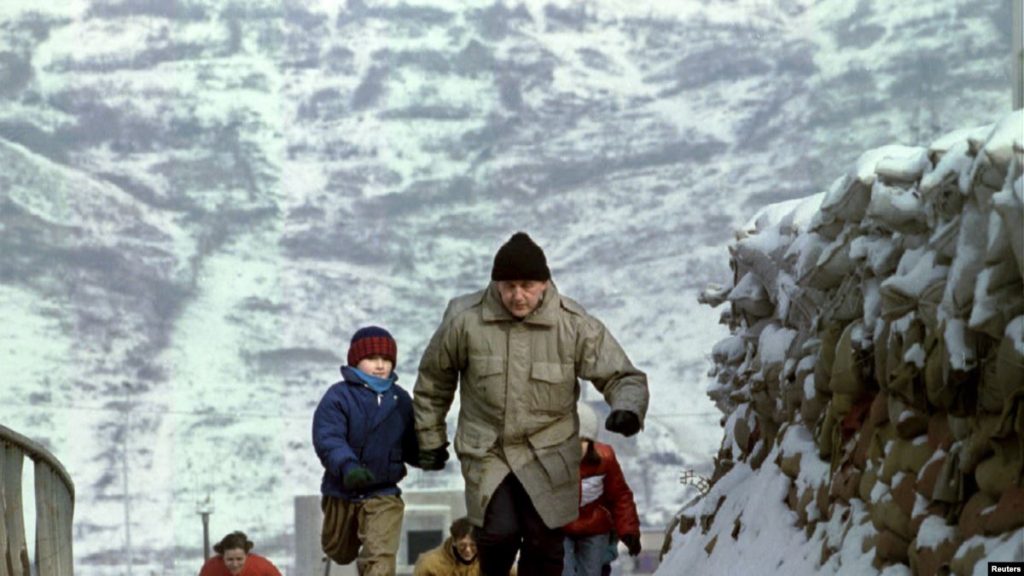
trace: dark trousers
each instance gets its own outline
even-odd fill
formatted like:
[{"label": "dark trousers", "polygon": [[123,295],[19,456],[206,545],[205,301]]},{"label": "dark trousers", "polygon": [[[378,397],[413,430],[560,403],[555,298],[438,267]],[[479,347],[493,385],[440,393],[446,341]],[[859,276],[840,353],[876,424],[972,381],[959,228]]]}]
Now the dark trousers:
[{"label": "dark trousers", "polygon": [[564,538],[560,528],[549,529],[540,517],[529,496],[514,474],[509,474],[496,489],[486,509],[483,528],[477,528],[477,543],[482,576],[508,576],[516,556],[520,552],[518,574],[525,576],[561,576],[563,568]]}]

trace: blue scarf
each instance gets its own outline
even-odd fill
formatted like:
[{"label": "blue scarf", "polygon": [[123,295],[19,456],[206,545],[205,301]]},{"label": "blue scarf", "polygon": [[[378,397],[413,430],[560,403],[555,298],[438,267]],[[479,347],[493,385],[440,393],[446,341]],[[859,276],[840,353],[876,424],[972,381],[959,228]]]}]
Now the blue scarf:
[{"label": "blue scarf", "polygon": [[355,368],[351,368],[362,381],[372,390],[378,394],[383,394],[390,388],[397,379],[397,375],[393,372],[386,378],[379,378],[365,373]]}]

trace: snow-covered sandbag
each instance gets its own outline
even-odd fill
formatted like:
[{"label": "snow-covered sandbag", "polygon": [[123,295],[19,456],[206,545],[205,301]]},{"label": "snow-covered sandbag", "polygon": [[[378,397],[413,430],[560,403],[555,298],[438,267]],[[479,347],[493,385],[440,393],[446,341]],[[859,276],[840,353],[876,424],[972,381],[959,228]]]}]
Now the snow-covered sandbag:
[{"label": "snow-covered sandbag", "polygon": [[1002,338],[1005,328],[1010,320],[1024,312],[1024,286],[1016,269],[1016,262],[1005,260],[998,264],[986,267],[979,273],[975,287],[973,302],[968,323],[970,329],[985,333],[996,339]]},{"label": "snow-covered sandbag", "polygon": [[862,317],[864,306],[864,296],[862,290],[862,280],[858,274],[849,274],[838,287],[831,292],[823,304],[820,316],[823,321],[843,323]]},{"label": "snow-covered sandbag", "polygon": [[854,263],[850,257],[850,244],[856,232],[853,228],[847,228],[831,243],[824,248],[814,266],[808,271],[807,276],[800,278],[800,282],[818,290],[827,290],[837,287],[845,277],[852,273],[854,269]]},{"label": "snow-covered sandbag", "polygon": [[909,560],[912,574],[931,575],[941,574],[953,557],[961,542],[956,533],[955,526],[948,525],[942,515],[932,514],[922,518],[919,528],[915,531],[916,535],[909,548]]},{"label": "snow-covered sandbag", "polygon": [[972,150],[974,154],[980,149],[982,144],[992,132],[995,123],[981,126],[957,129],[941,136],[931,143],[928,148],[929,159],[936,165],[957,147],[962,145],[970,148],[970,141],[979,142]]},{"label": "snow-covered sandbag", "polygon": [[739,365],[744,359],[746,355],[746,342],[741,336],[733,335],[723,339],[716,343],[712,349],[712,357],[716,364],[724,364],[734,366]]},{"label": "snow-covered sandbag", "polygon": [[756,319],[765,318],[771,316],[774,306],[770,300],[767,292],[755,275],[749,272],[744,275],[730,292],[727,298],[738,310]]},{"label": "snow-covered sandbag", "polygon": [[[999,192],[993,196],[992,201],[993,208],[1002,220],[1009,239],[1010,245],[1019,271],[1024,275],[1024,232],[1020,231],[1024,221],[1024,177],[1019,176],[1015,179],[1008,179],[1005,187]],[[1019,165],[1016,166],[1019,171]]]},{"label": "snow-covered sandbag", "polygon": [[898,154],[889,154],[880,159],[876,166],[875,171],[878,178],[886,182],[903,183],[914,183],[921,179],[922,175],[932,167],[928,157],[927,150],[923,148],[916,148],[910,147]]},{"label": "snow-covered sandbag", "polygon": [[876,232],[871,232],[855,238],[850,243],[850,258],[860,265],[866,266],[873,276],[880,277],[887,277],[895,270],[903,254],[902,242],[898,242],[889,234],[881,235]]},{"label": "snow-covered sandbag", "polygon": [[934,168],[923,176],[919,184],[919,190],[925,202],[929,226],[934,227],[939,223],[955,217],[960,213],[964,200],[964,195],[961,191],[959,184],[960,175],[968,171],[974,158],[968,154],[968,142],[964,139],[956,143],[942,158]]},{"label": "snow-covered sandbag", "polygon": [[895,475],[900,472],[910,474],[916,477],[927,461],[931,458],[933,451],[927,444],[926,437],[920,436],[914,440],[899,438],[894,438],[884,459],[880,479],[890,484]]},{"label": "snow-covered sandbag", "polygon": [[987,214],[982,213],[975,202],[968,202],[965,206],[960,222],[960,231],[957,239],[956,254],[950,266],[949,273],[950,280],[947,284],[943,299],[942,307],[950,317],[968,317],[974,296],[975,282],[978,274],[984,267],[984,260],[987,243]]},{"label": "snow-covered sandbag", "polygon": [[944,283],[950,267],[936,264],[936,253],[926,247],[905,251],[895,274],[881,283],[880,292],[882,299],[882,315],[887,318],[898,317],[917,307],[919,298],[927,288]]},{"label": "snow-covered sandbag", "polygon": [[865,216],[865,221],[869,220],[880,225],[884,228],[896,232],[915,234],[927,231],[927,215],[924,203],[919,192],[916,188],[907,189],[902,187],[889,185],[878,180],[872,187],[871,198]]},{"label": "snow-covered sandbag", "polygon": [[1017,110],[1005,116],[997,123],[987,138],[981,151],[972,167],[971,182],[982,206],[987,206],[991,198],[991,194],[1002,189],[1014,155],[1015,146],[1020,149],[1022,143],[1021,128],[1024,123],[1024,112]]},{"label": "snow-covered sandbag", "polygon": [[944,260],[950,261],[955,257],[957,240],[960,232],[960,216],[959,211],[956,215],[948,220],[941,223],[934,228],[928,240],[927,246]]},{"label": "snow-covered sandbag", "polygon": [[830,187],[820,207],[822,212],[829,215],[838,220],[853,223],[859,222],[864,216],[871,196],[871,187],[856,177],[848,174],[834,181]]}]

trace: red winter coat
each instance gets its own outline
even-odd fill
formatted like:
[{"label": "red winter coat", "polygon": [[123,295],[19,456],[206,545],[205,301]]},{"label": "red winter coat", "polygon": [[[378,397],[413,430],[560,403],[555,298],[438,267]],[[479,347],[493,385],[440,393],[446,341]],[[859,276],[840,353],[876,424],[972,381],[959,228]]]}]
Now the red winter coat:
[{"label": "red winter coat", "polygon": [[[581,488],[581,505],[578,518],[562,528],[566,535],[576,537],[590,536],[607,533],[614,530],[619,537],[628,534],[640,535],[640,524],[632,492],[627,484],[612,447],[604,443],[592,442],[601,462],[595,464],[581,462],[580,468]],[[596,488],[603,486],[600,496],[592,502],[584,503],[585,493],[594,491],[584,487],[589,482]]]},{"label": "red winter coat", "polygon": [[[267,559],[259,555],[250,553],[247,557],[239,576],[281,576],[279,570]],[[200,572],[199,576],[232,576],[225,564],[222,556],[218,554],[212,557],[205,563]]]}]

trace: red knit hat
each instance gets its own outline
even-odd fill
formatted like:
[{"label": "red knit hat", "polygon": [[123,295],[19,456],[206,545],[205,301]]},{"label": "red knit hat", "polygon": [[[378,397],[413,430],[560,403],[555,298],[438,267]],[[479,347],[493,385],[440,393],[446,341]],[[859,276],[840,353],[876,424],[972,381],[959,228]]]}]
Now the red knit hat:
[{"label": "red knit hat", "polygon": [[369,326],[357,330],[351,340],[347,358],[348,365],[354,367],[363,359],[372,355],[379,355],[391,360],[392,364],[397,364],[397,343],[388,331],[378,326]]}]

